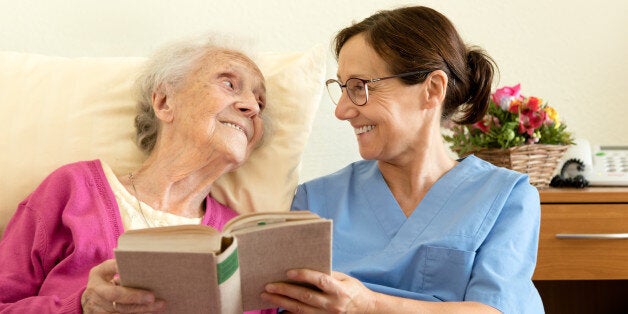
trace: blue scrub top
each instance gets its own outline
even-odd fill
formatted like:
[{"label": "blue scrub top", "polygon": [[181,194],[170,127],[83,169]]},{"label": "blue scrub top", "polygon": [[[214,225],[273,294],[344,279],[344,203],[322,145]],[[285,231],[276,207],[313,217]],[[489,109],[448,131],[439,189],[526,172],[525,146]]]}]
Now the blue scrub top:
[{"label": "blue scrub top", "polygon": [[335,173],[299,185],[291,209],[306,209],[333,220],[333,268],[358,279],[371,289],[386,294],[426,301],[475,301],[495,307],[505,313],[544,313],[543,306],[539,295],[531,280],[536,261],[540,220],[540,201],[537,189],[529,184],[528,176],[506,169],[496,167],[474,156],[468,156],[436,182],[410,216],[406,217],[388,187],[375,161],[358,161]]}]

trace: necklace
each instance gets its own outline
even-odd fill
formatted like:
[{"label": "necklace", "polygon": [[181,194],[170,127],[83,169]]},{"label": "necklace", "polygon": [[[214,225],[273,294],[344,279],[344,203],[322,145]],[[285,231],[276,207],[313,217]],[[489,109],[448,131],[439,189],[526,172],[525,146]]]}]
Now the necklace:
[{"label": "necklace", "polygon": [[134,195],[137,201],[138,209],[147,227],[152,227],[152,226],[148,221],[144,214],[143,208],[142,208],[136,188],[134,182],[134,178],[133,172],[130,172],[128,176],[128,177],[133,189]]}]

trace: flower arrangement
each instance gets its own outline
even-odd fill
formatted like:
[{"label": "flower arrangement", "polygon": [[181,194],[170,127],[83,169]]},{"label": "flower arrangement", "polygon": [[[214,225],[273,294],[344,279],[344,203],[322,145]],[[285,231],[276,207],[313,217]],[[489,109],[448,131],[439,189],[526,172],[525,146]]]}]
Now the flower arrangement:
[{"label": "flower arrangement", "polygon": [[529,144],[542,144],[565,145],[573,144],[572,134],[566,130],[566,125],[560,121],[557,111],[539,98],[534,96],[526,97],[520,93],[520,84],[511,87],[507,86],[497,89],[491,96],[488,109],[483,119],[472,125],[455,125],[451,127],[452,135],[445,135],[444,139],[451,144],[451,149],[461,156],[485,148],[499,148],[504,149]]}]

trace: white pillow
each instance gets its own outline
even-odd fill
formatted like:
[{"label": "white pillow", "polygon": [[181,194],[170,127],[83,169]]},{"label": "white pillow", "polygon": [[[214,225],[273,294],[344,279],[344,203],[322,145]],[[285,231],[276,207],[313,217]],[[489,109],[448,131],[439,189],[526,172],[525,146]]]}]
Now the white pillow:
[{"label": "white pillow", "polygon": [[[132,85],[144,58],[65,58],[13,52],[0,52],[0,131],[0,234],[18,205],[51,171],[64,164],[80,160],[101,159],[108,163],[116,174],[122,174],[138,167],[144,157],[134,143],[134,126],[135,106],[132,95]],[[263,53],[256,60],[267,79],[267,109],[265,113],[271,121],[272,131],[264,142],[241,168],[224,176],[212,187],[212,196],[240,212],[288,210],[298,181],[300,161],[322,93],[325,70],[325,53],[322,46],[317,46],[308,51],[295,53]]]}]

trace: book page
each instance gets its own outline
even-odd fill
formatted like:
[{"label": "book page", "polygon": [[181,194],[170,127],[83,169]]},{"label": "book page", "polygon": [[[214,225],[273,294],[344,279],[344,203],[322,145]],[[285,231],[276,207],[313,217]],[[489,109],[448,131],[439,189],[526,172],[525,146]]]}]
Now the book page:
[{"label": "book page", "polygon": [[189,252],[208,253],[219,252],[221,245],[221,234],[211,227],[200,225],[182,225],[175,226],[151,228],[131,230],[127,231],[121,235],[118,241],[118,250],[142,251],[147,252]]},{"label": "book page", "polygon": [[279,212],[259,212],[243,214],[235,217],[228,221],[223,228],[223,233],[226,234],[249,227],[260,225],[270,224],[288,221],[312,219],[321,219],[318,215],[305,210],[299,210],[301,211]]}]

